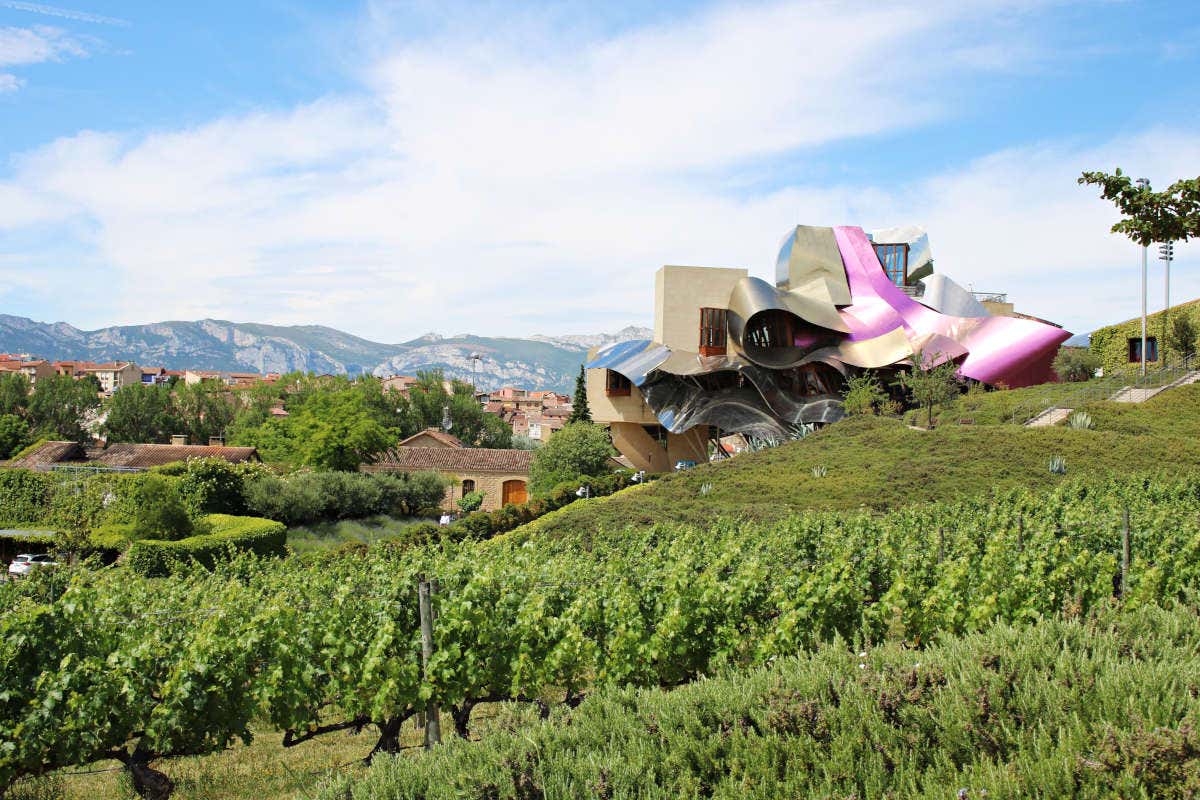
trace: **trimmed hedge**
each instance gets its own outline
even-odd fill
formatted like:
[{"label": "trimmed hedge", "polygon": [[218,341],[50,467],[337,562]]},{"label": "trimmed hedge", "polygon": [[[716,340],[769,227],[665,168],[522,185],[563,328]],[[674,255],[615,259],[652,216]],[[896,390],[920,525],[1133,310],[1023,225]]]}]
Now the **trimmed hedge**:
[{"label": "trimmed hedge", "polygon": [[281,523],[261,518],[214,514],[204,518],[203,523],[210,527],[211,532],[175,541],[139,540],[130,545],[125,557],[127,565],[134,571],[147,576],[161,576],[169,574],[176,569],[194,562],[206,567],[212,567],[218,560],[234,550],[254,553],[263,556],[284,554],[286,550],[286,527]]},{"label": "trimmed hedge", "polygon": [[246,504],[250,513],[294,526],[320,521],[359,518],[381,514],[405,517],[417,515],[418,510],[440,502],[445,492],[445,480],[435,472],[395,473],[304,472],[282,477],[266,474],[246,480],[245,491]]}]

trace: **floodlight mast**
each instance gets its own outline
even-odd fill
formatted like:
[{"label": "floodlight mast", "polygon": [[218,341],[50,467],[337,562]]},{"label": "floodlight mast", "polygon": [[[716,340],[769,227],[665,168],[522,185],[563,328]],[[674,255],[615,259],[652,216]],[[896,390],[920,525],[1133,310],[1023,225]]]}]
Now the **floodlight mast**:
[{"label": "floodlight mast", "polygon": [[[1147,375],[1147,283],[1148,261],[1148,245],[1144,244],[1142,248],[1141,269],[1141,350],[1140,355],[1142,376]],[[1140,189],[1146,192],[1150,191],[1150,181],[1145,178],[1140,178],[1135,182]]]},{"label": "floodlight mast", "polygon": [[1159,244],[1159,259],[1164,262],[1164,304],[1163,335],[1165,343],[1168,331],[1170,304],[1170,269],[1173,258],[1173,242]]}]

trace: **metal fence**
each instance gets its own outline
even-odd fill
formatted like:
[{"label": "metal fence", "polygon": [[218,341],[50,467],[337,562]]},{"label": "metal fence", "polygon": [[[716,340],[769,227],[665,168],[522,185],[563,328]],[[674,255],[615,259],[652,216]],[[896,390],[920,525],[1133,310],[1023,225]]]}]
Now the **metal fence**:
[{"label": "metal fence", "polygon": [[1063,384],[1047,384],[1041,392],[1015,408],[1012,415],[1012,423],[1025,424],[1041,416],[1059,409],[1074,410],[1092,403],[1117,399],[1123,394],[1141,392],[1166,387],[1181,380],[1196,369],[1194,357],[1190,355],[1173,364],[1165,361],[1157,368],[1148,370],[1144,376],[1139,367],[1132,367],[1081,383],[1077,388],[1064,392]]}]

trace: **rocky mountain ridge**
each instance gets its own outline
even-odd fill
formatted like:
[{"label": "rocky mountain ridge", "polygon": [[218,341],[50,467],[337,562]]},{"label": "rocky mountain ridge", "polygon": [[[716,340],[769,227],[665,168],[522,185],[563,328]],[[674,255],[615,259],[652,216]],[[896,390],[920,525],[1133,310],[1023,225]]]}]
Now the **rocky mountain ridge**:
[{"label": "rocky mountain ridge", "polygon": [[412,374],[422,369],[440,368],[450,377],[473,381],[482,390],[508,385],[569,391],[588,347],[636,338],[649,338],[650,330],[631,326],[615,333],[560,337],[538,336],[527,339],[462,335],[446,337],[431,333],[405,343],[391,344],[375,342],[324,326],[278,326],[210,319],[194,321],[170,321],[85,331],[65,323],[46,323],[0,313],[0,352],[26,353],[49,359],[132,360],[141,365],[234,371],[270,372],[307,371],[336,374]]}]

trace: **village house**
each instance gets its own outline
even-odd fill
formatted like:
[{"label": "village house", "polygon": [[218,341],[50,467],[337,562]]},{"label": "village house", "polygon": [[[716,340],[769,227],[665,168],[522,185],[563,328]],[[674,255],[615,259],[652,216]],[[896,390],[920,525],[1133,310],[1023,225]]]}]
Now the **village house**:
[{"label": "village house", "polygon": [[112,362],[90,365],[78,371],[83,375],[92,375],[96,377],[103,393],[110,395],[117,390],[126,386],[142,383],[142,371],[134,362]]},{"label": "village house", "polygon": [[151,367],[143,366],[141,369],[141,380],[143,384],[150,385],[158,385],[168,383],[169,377],[165,368],[159,367]]},{"label": "village house", "polygon": [[527,487],[532,456],[530,451],[465,447],[457,438],[433,427],[410,437],[385,453],[374,463],[361,467],[364,472],[411,472],[435,471],[450,480],[441,507],[449,511],[457,511],[457,500],[474,491],[484,492],[482,510],[496,510],[509,503],[524,503],[528,498]]},{"label": "village house", "polygon": [[[54,369],[50,363],[44,360],[33,360],[18,358],[0,358],[0,371],[13,372],[25,375],[31,386],[36,386],[37,381],[43,377],[48,377],[56,374]],[[6,357],[10,354],[2,354]]]}]

